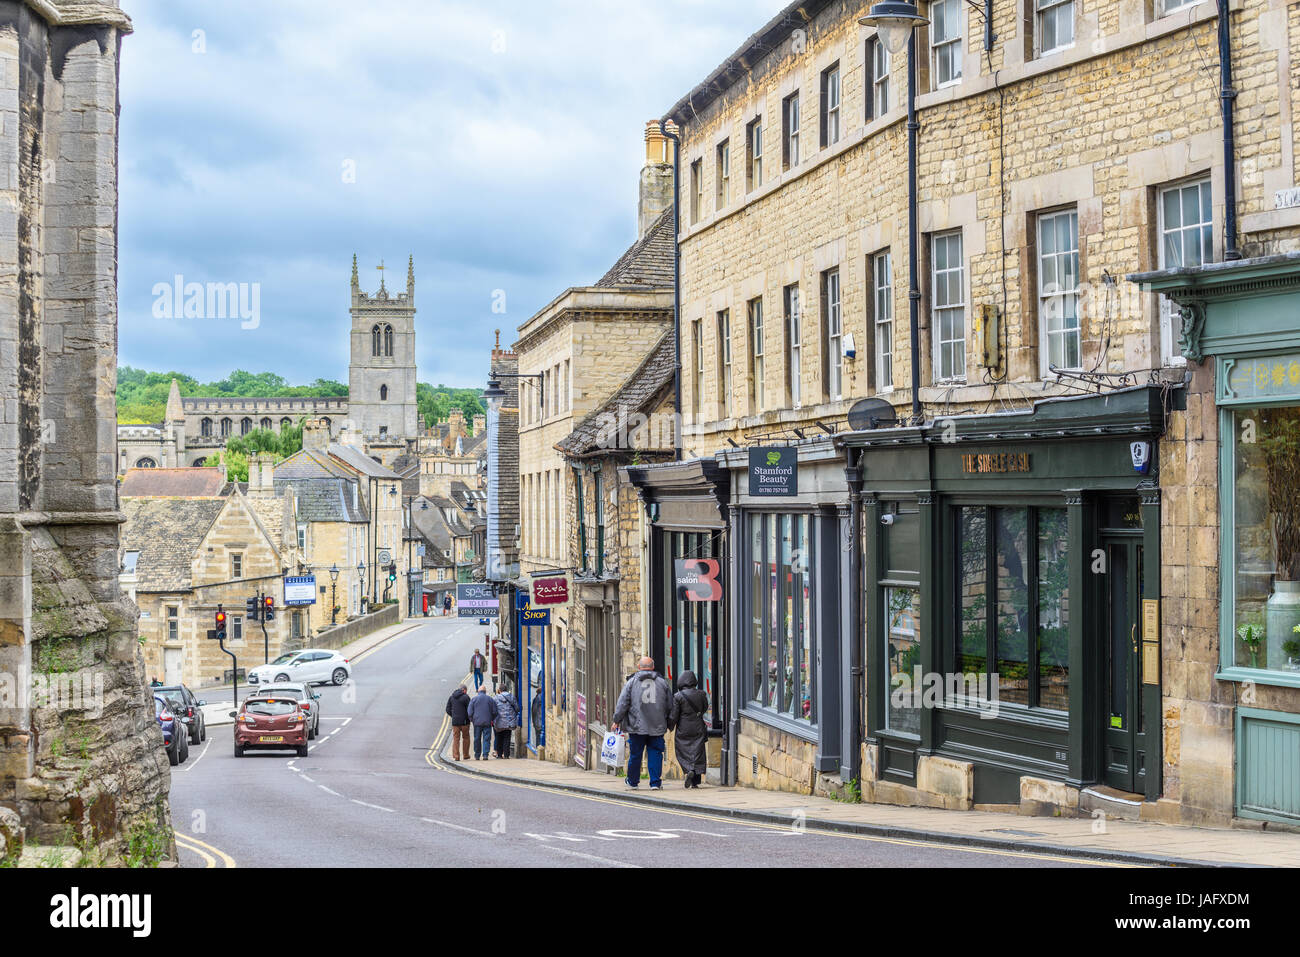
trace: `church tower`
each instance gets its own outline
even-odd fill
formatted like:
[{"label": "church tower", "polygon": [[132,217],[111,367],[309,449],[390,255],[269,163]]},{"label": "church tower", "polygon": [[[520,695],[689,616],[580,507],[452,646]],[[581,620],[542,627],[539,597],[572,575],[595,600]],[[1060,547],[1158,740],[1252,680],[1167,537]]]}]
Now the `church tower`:
[{"label": "church tower", "polygon": [[408,260],[406,292],[393,296],[387,291],[382,263],[379,268],[381,276],[378,291],[372,297],[361,291],[356,257],[354,254],[351,281],[351,314],[352,318],[348,410],[352,427],[359,430],[366,440],[389,439],[415,439],[418,435],[416,385],[414,284],[413,257]]}]

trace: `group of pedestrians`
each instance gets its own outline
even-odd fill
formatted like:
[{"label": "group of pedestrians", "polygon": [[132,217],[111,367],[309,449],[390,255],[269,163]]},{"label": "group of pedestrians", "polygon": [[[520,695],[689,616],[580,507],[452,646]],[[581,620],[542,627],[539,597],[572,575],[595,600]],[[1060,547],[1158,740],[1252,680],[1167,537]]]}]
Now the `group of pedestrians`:
[{"label": "group of pedestrians", "polygon": [[487,661],[476,647],[470,663],[475,685],[475,695],[471,697],[465,685],[460,685],[450,696],[446,705],[446,714],[452,719],[453,761],[469,760],[471,728],[473,739],[473,756],[475,760],[487,760],[493,752],[497,758],[511,758],[513,733],[520,723],[521,712],[518,700],[504,683],[495,694],[489,694],[483,671]]},{"label": "group of pedestrians", "polygon": [[662,790],[662,771],[666,732],[675,731],[674,748],[677,761],[685,774],[685,788],[698,788],[707,769],[706,747],[707,730],[704,716],[709,708],[708,695],[697,687],[699,681],[691,670],[682,671],[678,679],[678,691],[674,695],[667,681],[655,671],[653,658],[644,657],[639,660],[637,672],[631,676],[619,695],[611,728],[627,734],[626,785],[634,790],[639,786],[643,754],[647,760],[650,790]]}]

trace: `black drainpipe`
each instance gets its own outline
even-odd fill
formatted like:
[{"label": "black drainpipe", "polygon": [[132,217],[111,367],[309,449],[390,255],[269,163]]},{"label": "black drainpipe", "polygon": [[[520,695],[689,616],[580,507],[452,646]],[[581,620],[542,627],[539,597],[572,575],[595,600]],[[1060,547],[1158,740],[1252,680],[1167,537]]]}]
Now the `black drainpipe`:
[{"label": "black drainpipe", "polygon": [[1223,134],[1225,203],[1224,224],[1225,229],[1224,260],[1238,260],[1243,257],[1238,245],[1234,127],[1234,103],[1237,93],[1233,87],[1228,0],[1218,0],[1218,41],[1220,65],[1220,92]]},{"label": "black drainpipe", "polygon": [[660,118],[659,125],[661,134],[674,143],[673,170],[673,234],[674,256],[673,275],[674,295],[673,326],[675,343],[674,388],[675,435],[675,460],[680,461],[683,453],[684,437],[681,388],[680,270],[679,221],[680,214],[679,203],[680,142],[678,134],[668,131],[665,119]]},{"label": "black drainpipe", "polygon": [[861,742],[863,687],[863,656],[864,634],[862,610],[862,574],[864,538],[862,531],[862,476],[861,462],[864,455],[861,449],[847,447],[845,451],[847,460],[846,477],[849,490],[851,524],[849,538],[850,591],[849,595],[851,623],[848,635],[851,700],[849,704],[851,731],[844,745],[848,750],[848,763],[850,780],[857,781],[860,793],[862,772],[861,763]]}]

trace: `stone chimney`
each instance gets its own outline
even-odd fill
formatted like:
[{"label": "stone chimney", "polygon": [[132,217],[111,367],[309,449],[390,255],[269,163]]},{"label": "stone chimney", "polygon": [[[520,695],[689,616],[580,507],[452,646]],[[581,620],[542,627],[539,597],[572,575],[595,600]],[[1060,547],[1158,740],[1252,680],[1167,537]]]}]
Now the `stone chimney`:
[{"label": "stone chimney", "polygon": [[274,493],[273,476],[274,472],[274,456],[269,453],[256,453],[249,464],[249,487],[248,491],[250,496],[273,497]]},{"label": "stone chimney", "polygon": [[472,427],[471,436],[476,436],[482,433],[486,426],[486,419],[484,415],[475,415],[472,419]]},{"label": "stone chimney", "polygon": [[304,450],[325,450],[330,443],[330,427],[325,420],[318,418],[305,419],[303,425],[302,446]]},{"label": "stone chimney", "polygon": [[[673,142],[665,137],[660,130],[658,120],[648,121],[645,129],[646,163],[640,175],[638,218],[638,236],[643,237],[662,213],[672,205],[673,169]],[[676,125],[670,123],[667,128],[672,132],[677,133]]]},{"label": "stone chimney", "polygon": [[454,443],[454,438],[465,436],[465,421],[463,412],[460,408],[456,407],[450,410],[448,417],[449,430],[448,439]]}]

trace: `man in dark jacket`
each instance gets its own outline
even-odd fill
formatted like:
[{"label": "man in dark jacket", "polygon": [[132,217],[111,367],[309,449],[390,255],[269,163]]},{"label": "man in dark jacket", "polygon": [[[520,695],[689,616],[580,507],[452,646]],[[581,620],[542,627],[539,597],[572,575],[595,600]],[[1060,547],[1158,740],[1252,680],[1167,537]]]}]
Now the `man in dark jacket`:
[{"label": "man in dark jacket", "polygon": [[628,734],[627,786],[634,789],[639,786],[642,752],[649,751],[647,759],[651,790],[662,790],[661,773],[672,693],[666,680],[654,671],[654,660],[644,656],[638,663],[638,671],[627,681],[618,698],[612,724],[614,731],[624,730]]},{"label": "man in dark jacket", "polygon": [[495,738],[495,753],[498,758],[505,759],[511,757],[511,747],[514,728],[518,725],[519,706],[514,694],[503,684],[500,690],[493,698],[497,708],[497,716],[494,722]]},{"label": "man in dark jacket", "polygon": [[461,685],[449,697],[446,707],[446,714],[451,717],[453,748],[453,761],[468,760],[470,747],[469,732],[469,709],[470,699],[465,686]]},{"label": "man in dark jacket", "polygon": [[679,691],[674,695],[668,719],[669,730],[675,730],[674,745],[676,758],[684,773],[686,788],[698,788],[703,774],[707,771],[706,754],[707,732],[704,716],[709,706],[708,694],[697,688],[697,678],[691,670],[684,670],[678,678]]},{"label": "man in dark jacket", "polygon": [[534,695],[531,705],[531,718],[535,734],[535,743],[540,746],[544,744],[544,699],[543,690],[540,686]]},{"label": "man in dark jacket", "polygon": [[478,689],[478,693],[470,702],[468,708],[468,716],[473,726],[474,746],[474,756],[476,760],[487,760],[492,747],[493,724],[498,714],[497,704],[489,694],[486,685]]},{"label": "man in dark jacket", "polygon": [[476,647],[470,659],[470,666],[477,693],[484,683],[484,670],[486,666],[486,658]]}]

